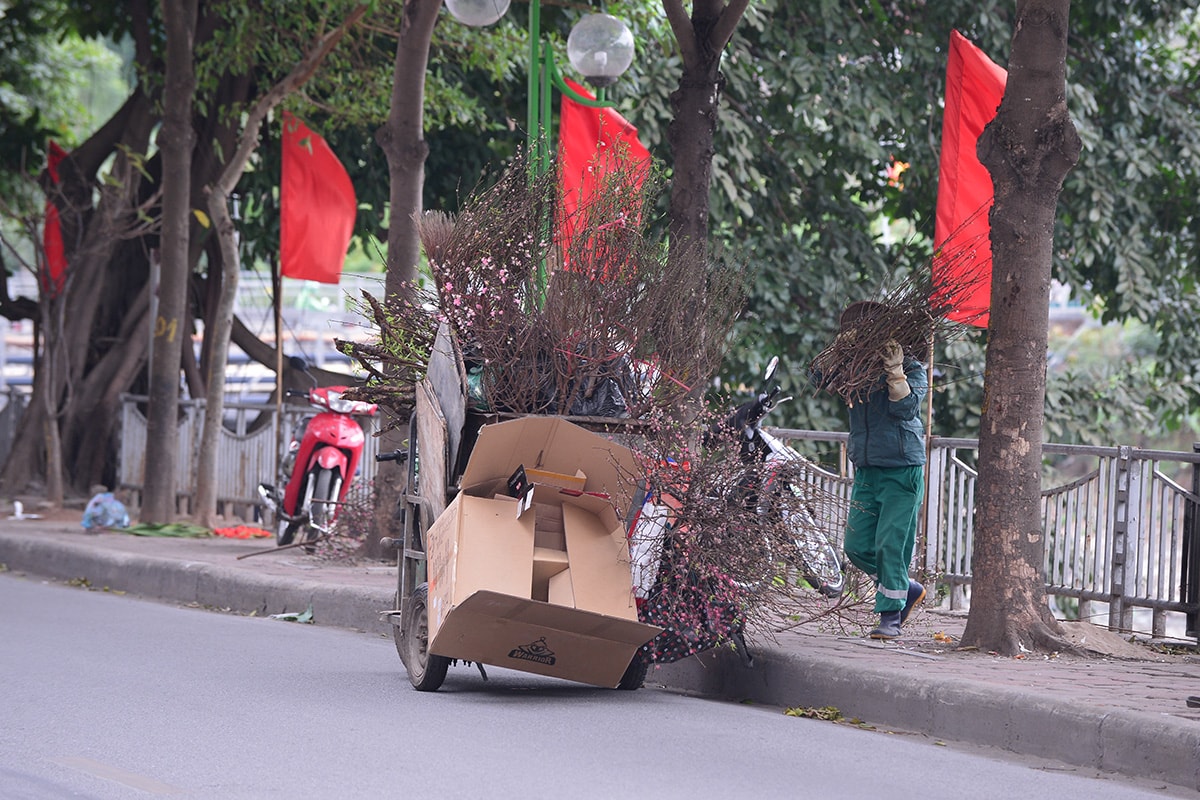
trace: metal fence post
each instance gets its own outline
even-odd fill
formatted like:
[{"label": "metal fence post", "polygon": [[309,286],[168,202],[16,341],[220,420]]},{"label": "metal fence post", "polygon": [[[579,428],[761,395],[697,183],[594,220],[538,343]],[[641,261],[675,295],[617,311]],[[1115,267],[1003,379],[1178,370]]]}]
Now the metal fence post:
[{"label": "metal fence post", "polygon": [[[1185,631],[1188,636],[1199,636],[1200,628],[1197,623],[1200,618],[1200,511],[1194,498],[1200,495],[1200,464],[1192,463],[1191,498],[1186,498],[1184,512],[1184,526],[1181,561],[1181,580],[1180,595],[1183,602],[1191,607],[1185,614]],[[1193,452],[1200,453],[1200,443],[1193,443]]]},{"label": "metal fence post", "polygon": [[1120,446],[1115,461],[1116,474],[1115,478],[1114,515],[1112,550],[1110,561],[1111,568],[1110,583],[1109,617],[1108,626],[1110,630],[1125,630],[1130,626],[1125,624],[1126,611],[1124,601],[1126,587],[1128,543],[1130,463],[1131,449],[1127,446]]}]

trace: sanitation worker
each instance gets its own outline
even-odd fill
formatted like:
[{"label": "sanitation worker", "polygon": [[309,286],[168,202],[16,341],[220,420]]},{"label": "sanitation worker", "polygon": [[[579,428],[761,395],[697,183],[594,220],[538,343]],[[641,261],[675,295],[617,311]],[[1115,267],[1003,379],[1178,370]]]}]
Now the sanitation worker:
[{"label": "sanitation worker", "polygon": [[[923,363],[906,355],[894,338],[881,339],[877,321],[884,306],[874,301],[857,301],[847,306],[839,318],[839,337],[867,355],[864,363],[882,364],[878,377],[865,389],[846,400],[849,412],[849,457],[856,468],[844,541],[846,557],[876,582],[874,611],[879,614],[879,624],[868,634],[872,639],[888,640],[897,639],[913,608],[925,598],[925,587],[907,574],[915,546],[918,511],[924,491],[925,437],[921,414],[929,384]],[[820,385],[823,376],[812,376]]]}]

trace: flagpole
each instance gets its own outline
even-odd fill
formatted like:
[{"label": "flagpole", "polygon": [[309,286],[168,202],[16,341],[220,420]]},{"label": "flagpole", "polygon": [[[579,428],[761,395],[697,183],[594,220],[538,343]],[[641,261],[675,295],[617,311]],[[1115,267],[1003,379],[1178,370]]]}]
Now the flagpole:
[{"label": "flagpole", "polygon": [[281,456],[284,440],[283,398],[284,394],[281,296],[282,292],[282,280],[278,259],[272,258],[271,262],[273,320],[274,328],[276,389],[275,393],[276,419],[274,473],[278,481],[281,477]]},{"label": "flagpole", "polygon": [[924,488],[919,522],[918,551],[925,552],[928,540],[928,520],[930,485],[930,463],[932,452],[932,425],[933,403],[935,334],[931,333],[929,337],[926,365],[927,375],[925,438],[926,460],[923,478]]}]

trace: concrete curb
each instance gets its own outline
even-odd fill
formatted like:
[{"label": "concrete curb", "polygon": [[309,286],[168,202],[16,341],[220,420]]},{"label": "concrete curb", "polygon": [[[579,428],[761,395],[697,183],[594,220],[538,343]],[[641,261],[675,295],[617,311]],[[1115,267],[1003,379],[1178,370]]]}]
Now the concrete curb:
[{"label": "concrete curb", "polygon": [[942,739],[970,743],[1136,777],[1160,780],[1191,789],[1200,789],[1200,727],[1182,718],[1123,710],[1090,710],[1043,693],[977,684],[962,679],[914,680],[912,673],[883,668],[847,667],[842,661],[768,648],[756,651],[754,667],[746,668],[732,652],[712,652],[651,670],[647,680],[652,684],[733,701],[747,701],[786,708],[835,707],[844,717]]},{"label": "concrete curb", "polygon": [[105,588],[149,598],[264,616],[279,613],[301,613],[312,606],[314,619],[321,624],[392,636],[392,624],[380,620],[380,613],[393,608],[394,590],[331,584],[229,569],[199,561],[178,560],[124,552],[66,547],[55,541],[40,541],[34,538],[4,536],[0,538],[0,561],[12,570],[64,581],[84,580],[95,589]]}]

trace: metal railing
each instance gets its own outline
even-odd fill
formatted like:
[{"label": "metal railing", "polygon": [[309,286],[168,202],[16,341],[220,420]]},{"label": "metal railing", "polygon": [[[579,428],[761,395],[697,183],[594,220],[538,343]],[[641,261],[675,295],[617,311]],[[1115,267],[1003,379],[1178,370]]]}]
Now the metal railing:
[{"label": "metal railing", "polygon": [[[1152,450],[1124,446],[1095,447],[1049,444],[1042,445],[1047,468],[1041,495],[1044,538],[1043,567],[1047,591],[1061,615],[1093,620],[1105,619],[1110,630],[1174,638],[1197,637],[1200,596],[1200,452]],[[968,603],[974,533],[977,439],[932,437],[927,472],[927,490],[916,566],[949,587],[948,601],[952,609],[963,608]],[[853,471],[845,456],[846,434],[774,428],[772,432],[818,463],[838,466],[814,472],[818,483],[826,490],[847,499]]]},{"label": "metal railing", "polygon": [[[257,493],[258,482],[276,482],[277,421],[274,404],[225,403],[226,423],[221,429],[217,450],[217,512],[249,519],[260,518],[262,502]],[[118,455],[118,488],[124,490],[132,509],[140,508],[145,469],[146,419],[143,411],[148,397],[124,394],[121,398],[121,417],[116,439]],[[205,400],[180,401],[180,421],[177,429],[179,458],[174,482],[178,513],[191,513],[195,490],[195,463],[203,427]],[[367,434],[359,470],[359,479],[367,483],[375,478],[378,438],[374,434],[377,417],[355,417]],[[316,412],[307,406],[287,405],[283,411],[285,437],[281,444],[285,448],[292,433],[304,418]]]}]

